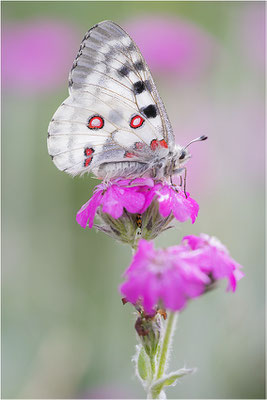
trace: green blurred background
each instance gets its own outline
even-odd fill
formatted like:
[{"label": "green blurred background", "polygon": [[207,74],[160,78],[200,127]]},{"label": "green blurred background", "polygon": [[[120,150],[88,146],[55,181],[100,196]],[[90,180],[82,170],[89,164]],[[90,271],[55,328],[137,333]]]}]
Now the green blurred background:
[{"label": "green blurred background", "polygon": [[[122,306],[118,288],[123,272],[132,259],[130,249],[93,230],[83,230],[75,221],[76,212],[88,200],[96,181],[88,176],[73,179],[57,170],[47,153],[46,141],[48,124],[57,107],[67,96],[67,81],[68,73],[84,33],[97,22],[110,19],[129,29],[148,61],[172,122],[178,143],[183,144],[204,133],[209,136],[208,142],[196,144],[191,147],[192,157],[188,165],[188,190],[201,206],[196,224],[185,223],[159,237],[155,242],[162,246],[178,243],[184,235],[204,232],[218,237],[228,248],[234,258],[244,266],[245,277],[239,284],[235,294],[225,292],[226,282],[215,291],[191,303],[181,315],[175,337],[170,368],[197,367],[199,371],[168,391],[169,398],[264,398],[264,328],[265,324],[264,299],[264,2],[106,2],[2,2],[2,261],[2,398],[144,398],[143,389],[135,377],[131,360],[136,342],[133,311],[129,304]],[[167,25],[165,42],[168,52],[169,37],[176,34],[172,27],[176,25],[186,32],[174,42],[190,37],[185,51],[199,39],[196,58],[182,56],[176,61],[158,64],[149,52],[152,47],[161,54],[161,43],[157,31],[159,18]],[[155,38],[149,42],[146,34],[140,35],[148,27]],[[201,60],[201,46],[205,46],[205,57]]]}]

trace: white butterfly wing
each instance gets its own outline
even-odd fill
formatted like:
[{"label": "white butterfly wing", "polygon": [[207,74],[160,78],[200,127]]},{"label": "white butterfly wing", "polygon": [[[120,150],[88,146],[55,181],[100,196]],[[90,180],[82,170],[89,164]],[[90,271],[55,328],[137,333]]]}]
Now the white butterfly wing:
[{"label": "white butterfly wing", "polygon": [[131,161],[149,163],[157,156],[164,157],[174,147],[174,136],[163,104],[158,93],[149,70],[139,50],[130,37],[115,23],[105,20],[88,31],[83,40],[71,71],[69,79],[69,89],[70,95],[57,110],[49,126],[48,133],[48,151],[57,167],[73,175],[81,174],[87,172],[104,163]]}]

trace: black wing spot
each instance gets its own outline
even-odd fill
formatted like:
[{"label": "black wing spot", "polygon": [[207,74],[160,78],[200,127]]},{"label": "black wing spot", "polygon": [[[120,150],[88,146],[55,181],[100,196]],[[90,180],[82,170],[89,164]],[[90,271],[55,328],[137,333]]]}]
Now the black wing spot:
[{"label": "black wing spot", "polygon": [[135,63],[134,66],[138,71],[146,69],[144,67],[144,63],[141,61],[139,61]]},{"label": "black wing spot", "polygon": [[140,81],[136,82],[135,82],[133,86],[134,86],[134,92],[135,94],[139,94],[146,90],[146,88],[144,82]]},{"label": "black wing spot", "polygon": [[131,43],[128,47],[128,51],[132,51],[135,50],[135,47],[133,43]]},{"label": "black wing spot", "polygon": [[149,80],[145,80],[144,83],[146,88],[149,92],[153,92],[151,91],[153,90],[151,82]]},{"label": "black wing spot", "polygon": [[150,104],[150,105],[142,109],[142,113],[148,118],[155,118],[157,115],[157,109],[155,105],[154,104]]},{"label": "black wing spot", "polygon": [[123,77],[128,75],[130,71],[130,69],[126,66],[125,65],[118,71],[119,75],[123,76]]}]

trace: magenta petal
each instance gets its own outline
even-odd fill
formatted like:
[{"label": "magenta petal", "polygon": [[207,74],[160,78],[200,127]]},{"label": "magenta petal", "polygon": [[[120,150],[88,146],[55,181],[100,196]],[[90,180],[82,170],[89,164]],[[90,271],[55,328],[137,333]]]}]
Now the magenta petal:
[{"label": "magenta petal", "polygon": [[198,215],[199,210],[199,206],[197,202],[193,199],[189,197],[187,198],[188,202],[188,206],[189,206],[191,210],[190,215],[191,213],[190,217],[192,222],[192,225],[195,221]]},{"label": "magenta petal", "polygon": [[186,299],[185,294],[181,291],[175,291],[174,288],[170,288],[166,294],[166,295],[164,298],[164,306],[168,309],[172,310],[173,311],[180,311],[185,307],[186,303]]},{"label": "magenta petal", "polygon": [[85,203],[77,213],[76,215],[76,219],[77,223],[81,225],[84,228],[86,228],[88,219],[88,212],[87,207],[88,207],[91,200],[91,199],[86,203]]},{"label": "magenta petal", "polygon": [[142,299],[143,297],[143,306],[146,312],[146,313],[150,314],[153,313],[154,308],[158,301],[159,300],[160,282],[156,277],[155,275],[150,274],[149,278],[145,282],[145,286],[143,292]]},{"label": "magenta petal", "polygon": [[89,219],[89,225],[88,223],[89,228],[92,228],[94,219],[96,212],[96,211],[99,206],[101,202],[102,197],[102,193],[100,192],[96,192],[88,202],[84,204],[78,212],[76,216],[76,221],[84,228],[88,227],[87,226],[88,221]]},{"label": "magenta petal", "polygon": [[185,222],[186,220],[190,218],[191,214],[188,205],[185,200],[177,195],[173,203],[173,213],[176,219],[181,222]]},{"label": "magenta petal", "polygon": [[195,200],[191,199],[188,194],[187,199],[181,191],[175,189],[169,185],[165,185],[162,189],[158,191],[159,213],[164,217],[168,217],[172,211],[174,216],[178,221],[183,222],[191,218],[193,224],[197,216],[199,207]]},{"label": "magenta petal", "polygon": [[170,214],[172,210],[173,204],[173,199],[171,189],[170,189],[165,186],[159,193],[158,201],[159,203],[159,210],[160,214],[164,217],[168,217]]},{"label": "magenta petal", "polygon": [[[117,219],[121,217],[123,213],[123,208],[126,208],[127,211],[131,213],[138,213],[142,208],[145,202],[145,198],[144,194],[138,192],[139,187],[133,186],[128,187],[114,184],[109,187],[104,195],[101,203],[103,206],[102,210],[110,215],[114,218]],[[126,183],[128,182],[124,181]]]},{"label": "magenta petal", "polygon": [[123,207],[121,199],[124,193],[124,189],[118,187],[114,185],[114,186],[108,188],[106,192],[103,197],[102,202],[101,202],[103,206],[102,211],[109,214],[110,215],[114,218],[116,219],[122,216],[123,212]]},{"label": "magenta petal", "polygon": [[145,197],[145,201],[143,206],[141,210],[140,209],[140,213],[144,213],[153,201],[154,197],[158,195],[158,191],[162,186],[162,184],[161,183],[157,183],[153,188],[150,187],[140,188],[140,190],[144,195]]},{"label": "magenta petal", "polygon": [[234,274],[230,274],[228,277],[228,285],[226,290],[229,291],[235,292],[236,288],[236,286],[237,282],[235,277]]},{"label": "magenta petal", "polygon": [[145,202],[145,196],[141,193],[134,191],[130,189],[124,191],[124,192],[122,200],[123,205],[129,213],[139,213],[143,206]]},{"label": "magenta petal", "polygon": [[183,236],[182,242],[185,243],[187,242],[189,246],[190,246],[192,250],[194,250],[203,246],[204,244],[204,240],[200,237],[198,237],[194,235]]},{"label": "magenta petal", "polygon": [[133,281],[135,280],[130,280],[120,285],[119,289],[122,294],[123,295],[127,295],[127,300],[132,303],[135,304],[140,296],[140,288],[135,285],[137,284]]}]

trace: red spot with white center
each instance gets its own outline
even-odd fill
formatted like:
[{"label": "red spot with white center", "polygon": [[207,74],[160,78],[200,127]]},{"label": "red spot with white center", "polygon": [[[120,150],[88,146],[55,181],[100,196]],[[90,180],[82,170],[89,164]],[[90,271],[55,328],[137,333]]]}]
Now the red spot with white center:
[{"label": "red spot with white center", "polygon": [[168,145],[164,139],[161,139],[163,140],[159,140],[161,141],[159,142],[161,147],[166,148],[168,148]]},{"label": "red spot with white center", "polygon": [[157,139],[153,139],[150,144],[150,148],[153,150],[156,150],[159,146],[159,141]]},{"label": "red spot with white center", "polygon": [[101,129],[104,125],[104,121],[102,117],[100,116],[94,116],[92,117],[91,117],[89,121],[87,126],[88,126],[89,129]]},{"label": "red spot with white center", "polygon": [[144,119],[139,115],[135,115],[134,118],[133,116],[130,122],[130,127],[134,128],[135,129],[139,127],[144,123]]},{"label": "red spot with white center", "polygon": [[85,148],[84,154],[86,155],[84,156],[91,156],[93,154],[94,150],[93,148]]}]

